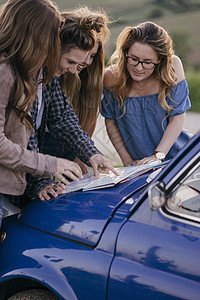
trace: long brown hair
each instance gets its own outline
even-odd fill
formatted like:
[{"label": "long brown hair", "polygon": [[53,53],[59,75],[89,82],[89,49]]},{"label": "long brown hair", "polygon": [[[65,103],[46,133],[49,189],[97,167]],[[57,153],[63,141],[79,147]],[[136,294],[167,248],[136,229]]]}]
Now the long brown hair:
[{"label": "long brown hair", "polygon": [[80,7],[70,12],[71,17],[76,21],[79,25],[82,24],[83,20],[87,20],[87,28],[89,33],[91,30],[96,37],[96,43],[98,43],[98,49],[96,54],[91,65],[81,71],[79,75],[75,74],[67,73],[63,76],[62,81],[62,86],[67,96],[70,100],[70,104],[78,116],[80,124],[83,130],[89,133],[90,137],[92,135],[95,128],[97,118],[101,103],[101,97],[103,88],[103,84],[104,60],[104,53],[103,44],[106,40],[109,31],[108,27],[109,21],[107,16],[104,12],[100,11],[92,11],[86,7]]},{"label": "long brown hair", "polygon": [[[35,99],[37,86],[38,83],[34,81],[33,76],[42,67],[47,67],[48,71],[45,78],[43,80],[45,84],[52,78],[59,62],[60,54],[60,43],[59,34],[62,18],[56,6],[49,0],[9,0],[2,7],[0,14],[0,49],[1,59],[0,63],[8,62],[12,65],[16,80],[15,81],[15,85],[10,98],[9,106],[16,109],[22,121],[25,121],[25,118],[32,104]],[[22,104],[17,103],[25,92],[25,98]]]},{"label": "long brown hair", "polygon": [[174,84],[176,83],[177,79],[172,63],[172,56],[174,53],[172,46],[172,40],[166,31],[160,26],[152,22],[145,22],[135,27],[127,27],[122,31],[118,37],[116,44],[116,49],[112,56],[110,60],[112,69],[115,75],[115,80],[113,84],[109,87],[115,95],[119,103],[119,105],[124,107],[124,101],[128,95],[131,87],[132,78],[127,70],[126,63],[126,56],[130,47],[136,42],[141,42],[147,44],[153,48],[156,52],[158,56],[159,64],[154,70],[154,75],[160,82],[159,95],[158,99],[160,104],[168,113],[172,108],[168,105],[166,101],[166,97],[169,93]]}]

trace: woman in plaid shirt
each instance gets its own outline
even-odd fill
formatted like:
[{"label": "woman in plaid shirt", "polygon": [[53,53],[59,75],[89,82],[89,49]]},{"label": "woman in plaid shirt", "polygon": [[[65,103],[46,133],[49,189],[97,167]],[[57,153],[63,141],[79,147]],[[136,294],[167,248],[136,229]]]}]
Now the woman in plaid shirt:
[{"label": "woman in plaid shirt", "polygon": [[[94,47],[97,40],[97,35],[99,25],[95,23],[91,24],[92,20],[88,16],[84,16],[80,19],[74,18],[72,14],[63,14],[65,17],[65,24],[60,33],[61,43],[61,58],[59,67],[53,80],[42,89],[43,109],[42,119],[38,128],[37,127],[38,109],[36,101],[32,111],[32,115],[34,122],[35,131],[33,131],[29,144],[29,149],[36,151],[42,151],[46,128],[56,140],[67,148],[74,152],[77,157],[86,164],[93,167],[95,177],[98,177],[99,172],[109,173],[109,170],[118,175],[107,159],[99,151],[94,145],[94,143],[86,132],[81,129],[78,118],[74,111],[69,104],[65,94],[60,85],[60,76],[67,72],[74,74],[77,70],[78,66],[81,65],[90,50]],[[41,200],[50,199],[50,194],[54,197],[58,196],[57,191],[61,193],[65,191],[65,187],[62,183],[56,184],[52,181],[42,178],[28,176],[28,186],[25,194],[29,199],[39,196]]]}]

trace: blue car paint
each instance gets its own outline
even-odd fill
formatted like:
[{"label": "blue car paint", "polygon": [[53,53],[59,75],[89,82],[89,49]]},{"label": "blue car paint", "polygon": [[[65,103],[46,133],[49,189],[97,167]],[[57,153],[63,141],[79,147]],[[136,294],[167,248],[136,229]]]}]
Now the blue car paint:
[{"label": "blue car paint", "polygon": [[[200,249],[200,230],[195,227],[170,221],[170,219],[166,219],[159,211],[149,213],[149,207],[147,202],[145,201],[124,225],[119,234],[116,247],[115,258],[112,265],[110,275],[108,299],[123,299],[124,293],[127,299],[131,299],[131,295],[134,295],[135,299],[169,299],[199,299],[200,293],[200,257],[197,249]],[[130,240],[130,232],[134,233]],[[188,260],[188,254],[190,255]]]},{"label": "blue car paint", "polygon": [[[147,175],[135,178],[130,182],[128,181],[123,184],[119,184],[116,188],[87,192],[79,192],[66,194],[50,201],[34,201],[24,209],[19,219],[23,223],[30,226],[44,231],[53,233],[60,236],[74,240],[81,243],[85,243],[89,246],[93,247],[97,244],[104,228],[112,215],[113,211],[128,197],[134,192],[132,186],[134,182],[134,190],[140,189],[146,182]],[[52,219],[52,223],[48,221]]]},{"label": "blue car paint", "polygon": [[[0,296],[3,290],[4,284],[17,278],[25,279],[31,279],[52,291],[61,299],[95,300],[106,299],[110,300],[123,299],[200,299],[200,228],[166,218],[159,210],[153,212],[149,208],[147,191],[144,187],[147,175],[142,175],[110,189],[88,192],[77,192],[65,195],[47,202],[36,201],[26,206],[19,217],[13,216],[3,219],[2,230],[6,231],[7,237],[0,245]],[[163,170],[154,181],[161,180],[167,184],[200,149],[200,135],[199,133],[187,143],[187,145]]]},{"label": "blue car paint", "polygon": [[175,159],[171,160],[169,163],[160,175],[158,175],[157,179],[158,181],[162,181],[166,184],[168,184],[171,180],[186,164],[189,161],[199,153],[200,149],[200,130],[194,137],[189,140],[186,146],[182,148],[176,156]]},{"label": "blue car paint", "polygon": [[[120,226],[118,226],[118,231],[124,219],[124,212],[128,213],[131,205],[125,205],[121,208],[124,199],[130,196],[134,191],[129,180],[123,184],[119,184],[117,188],[107,190],[107,201],[102,201],[102,191],[72,193],[70,201],[68,194],[62,196],[57,199],[53,199],[49,202],[36,201],[26,206],[18,218],[14,217],[10,217],[6,218],[1,230],[5,230],[7,234],[7,238],[0,247],[0,257],[8,257],[4,262],[0,262],[0,270],[5,270],[7,265],[14,266],[14,270],[10,270],[2,275],[0,271],[1,283],[16,277],[24,277],[32,279],[45,285],[62,299],[86,299],[84,289],[87,281],[92,282],[95,278],[97,283],[93,286],[94,292],[91,287],[87,296],[93,299],[106,299],[107,277],[108,279],[109,268],[113,258],[114,252],[115,241],[113,240],[111,248],[106,251],[104,249],[90,250],[95,247],[92,242],[94,239],[97,243],[96,235],[99,238],[116,207],[119,207],[118,214],[123,215],[120,219]],[[148,174],[131,180],[135,183],[136,190],[142,190]],[[75,282],[74,277],[77,278],[76,273],[81,273],[77,276],[82,279],[75,297],[71,290]],[[89,219],[93,227],[93,231],[86,225],[83,223]],[[56,284],[53,273],[61,279],[60,284]],[[64,294],[62,292],[62,281],[66,275],[66,281],[63,287]],[[71,229],[68,225],[70,222],[76,225]],[[72,231],[78,235],[73,239]],[[97,270],[97,274],[93,271],[94,265]],[[24,242],[26,246],[25,251],[23,248]],[[116,193],[113,198],[113,190]],[[43,273],[43,266],[46,267]],[[63,226],[63,230],[58,229]],[[23,233],[18,236],[18,232]],[[115,229],[115,238],[117,233]],[[58,238],[58,235],[63,238]]]}]

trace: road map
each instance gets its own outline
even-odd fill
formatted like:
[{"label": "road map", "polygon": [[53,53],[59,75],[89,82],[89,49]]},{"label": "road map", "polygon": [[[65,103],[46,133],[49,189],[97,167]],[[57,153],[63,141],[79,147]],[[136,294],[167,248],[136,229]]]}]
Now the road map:
[{"label": "road map", "polygon": [[149,171],[150,170],[160,168],[166,165],[167,163],[168,162],[157,163],[159,162],[155,161],[151,163],[138,166],[133,165],[133,166],[115,168],[119,174],[119,176],[118,176],[111,172],[108,174],[104,174],[100,173],[98,180],[94,178],[94,174],[91,168],[89,168],[89,172],[87,174],[83,175],[83,179],[80,179],[78,183],[74,181],[69,184],[71,185],[66,185],[66,191],[67,193],[77,191],[79,190],[86,191],[90,190],[106,188],[111,187],[124,180],[127,179],[127,180]]}]

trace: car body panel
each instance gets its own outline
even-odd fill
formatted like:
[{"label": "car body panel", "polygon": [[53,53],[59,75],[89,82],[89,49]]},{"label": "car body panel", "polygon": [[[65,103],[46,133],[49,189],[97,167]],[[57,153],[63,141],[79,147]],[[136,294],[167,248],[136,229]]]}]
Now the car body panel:
[{"label": "car body panel", "polygon": [[98,243],[98,241],[108,221],[117,207],[136,190],[146,185],[147,174],[139,177],[118,185],[117,187],[108,189],[87,192],[78,192],[68,193],[55,199],[51,199],[50,201],[39,201],[41,200],[34,201],[24,208],[19,218],[21,222],[29,226],[64,237],[75,240],[78,242],[85,243],[88,245],[93,246]]},{"label": "car body panel", "polygon": [[[187,222],[183,217],[176,218],[162,208],[155,211],[150,211],[148,195],[148,185],[146,181],[149,174],[144,174],[111,188],[100,190],[84,192],[76,192],[60,196],[47,202],[37,200],[26,206],[20,214],[4,218],[2,224],[2,229],[6,234],[6,238],[0,245],[0,295],[2,300],[20,290],[39,285],[50,290],[61,299],[70,300],[86,300],[147,299],[151,300],[160,299],[174,300],[182,299],[199,300],[200,290],[200,226],[191,220]],[[196,158],[200,150],[200,133],[198,133],[155,178],[152,182],[163,181],[169,190],[181,180],[190,165],[197,163],[199,158]],[[25,279],[27,284],[22,286]],[[17,285],[20,279],[20,286]]]},{"label": "car body panel", "polygon": [[[106,282],[108,274],[108,269],[113,256],[101,251],[92,251],[91,248],[63,239],[61,239],[53,235],[47,235],[47,234],[28,227],[24,227],[18,220],[12,220],[9,224],[5,224],[8,237],[0,251],[1,257],[7,258],[3,261],[1,261],[1,284],[5,281],[10,280],[16,277],[22,277],[36,280],[36,281],[41,283],[58,295],[60,299],[79,299],[79,293],[85,293],[85,282],[96,278],[98,285],[95,285],[95,296],[90,288],[87,293],[94,297],[93,299],[100,299],[105,298],[106,288]],[[12,236],[13,221],[17,231],[23,227],[23,234]],[[82,274],[81,281],[79,279],[79,289],[75,288],[76,294],[73,290],[74,280],[77,284],[77,274]],[[95,268],[99,271],[95,274]],[[26,248],[24,250],[24,244],[26,244]]]},{"label": "car body panel", "polygon": [[156,178],[157,181],[163,181],[166,185],[175,178],[178,173],[182,170],[189,160],[190,161],[194,157],[200,152],[200,130],[196,135],[189,140],[186,146],[181,149],[174,159],[169,162],[163,170]]},{"label": "car body panel", "polygon": [[[147,202],[144,202],[139,208],[124,225],[119,234],[116,247],[115,257],[113,261],[110,273],[108,299],[123,299],[123,295],[126,294],[127,299],[131,299],[132,294],[138,299],[144,299],[144,294],[149,299],[176,299],[199,299],[200,291],[200,256],[196,249],[200,249],[200,233],[199,229],[193,226],[171,222],[171,220],[163,217],[159,210],[155,212],[150,211]],[[130,232],[134,233],[130,240]]]}]

